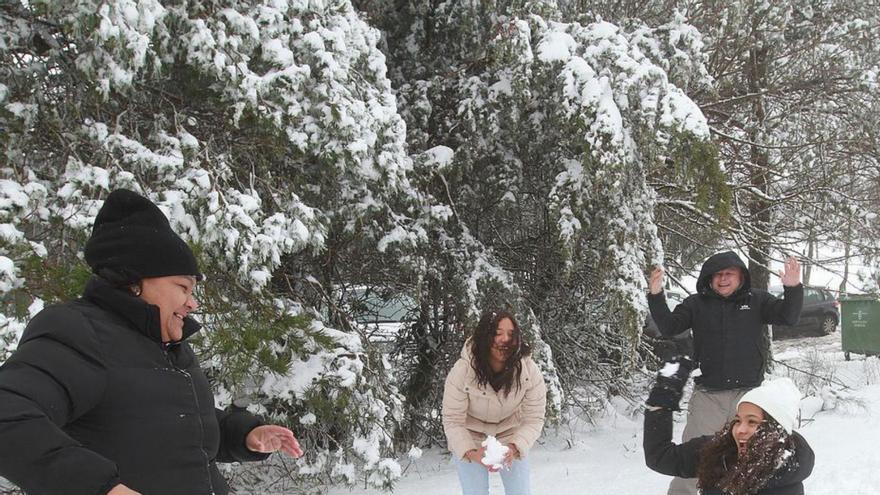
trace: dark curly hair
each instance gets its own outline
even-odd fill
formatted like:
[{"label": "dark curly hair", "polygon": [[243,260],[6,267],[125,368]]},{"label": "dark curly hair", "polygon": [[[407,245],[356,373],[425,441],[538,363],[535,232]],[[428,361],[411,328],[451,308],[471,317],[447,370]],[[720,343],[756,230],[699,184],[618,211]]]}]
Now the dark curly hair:
[{"label": "dark curly hair", "polygon": [[[491,310],[483,313],[476,327],[471,340],[471,364],[475,372],[478,384],[482,386],[489,384],[497,391],[503,390],[504,394],[508,395],[515,384],[519,389],[522,370],[522,358],[531,354],[531,348],[523,339],[518,322],[511,312],[502,310]],[[499,322],[505,318],[509,319],[513,324],[516,343],[515,351],[508,356],[503,368],[500,372],[493,372],[489,362],[489,352],[497,332]]]},{"label": "dark curly hair", "polygon": [[717,488],[726,494],[735,495],[746,495],[756,493],[761,490],[776,473],[797,468],[793,454],[795,447],[790,435],[768,414],[765,420],[750,439],[743,455],[738,455],[736,443],[731,433],[735,420],[731,421],[706,444],[700,452],[697,472],[698,486],[701,490]]}]

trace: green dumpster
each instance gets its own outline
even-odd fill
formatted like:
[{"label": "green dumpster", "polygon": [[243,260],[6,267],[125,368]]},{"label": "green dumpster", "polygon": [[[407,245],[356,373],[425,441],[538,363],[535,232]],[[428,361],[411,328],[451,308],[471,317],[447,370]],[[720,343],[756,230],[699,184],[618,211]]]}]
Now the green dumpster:
[{"label": "green dumpster", "polygon": [[880,355],[880,301],[876,296],[868,295],[852,295],[840,300],[841,308],[841,315],[842,347],[846,359],[850,360],[850,353],[869,355]]}]

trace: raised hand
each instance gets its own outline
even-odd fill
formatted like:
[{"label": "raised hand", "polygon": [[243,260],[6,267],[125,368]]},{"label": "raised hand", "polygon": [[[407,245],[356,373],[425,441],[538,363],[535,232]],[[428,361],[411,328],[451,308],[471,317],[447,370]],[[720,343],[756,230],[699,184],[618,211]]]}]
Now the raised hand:
[{"label": "raised hand", "polygon": [[246,444],[247,448],[254,452],[267,453],[275,452],[280,450],[293,457],[298,458],[304,454],[299,444],[292,431],[284,427],[275,425],[263,425],[255,428],[249,432],[246,438]]},{"label": "raised hand", "polygon": [[779,271],[779,275],[783,285],[791,287],[799,285],[801,282],[801,276],[800,265],[796,258],[790,255],[785,261],[783,270]]},{"label": "raised hand", "polygon": [[671,410],[680,410],[679,404],[683,394],[683,390],[692,370],[697,366],[691,359],[686,356],[675,356],[658,372],[654,387],[652,389],[646,402],[650,406],[662,407]]},{"label": "raised hand", "polygon": [[664,269],[658,265],[651,273],[649,279],[649,290],[650,294],[658,294],[663,291],[664,277]]}]

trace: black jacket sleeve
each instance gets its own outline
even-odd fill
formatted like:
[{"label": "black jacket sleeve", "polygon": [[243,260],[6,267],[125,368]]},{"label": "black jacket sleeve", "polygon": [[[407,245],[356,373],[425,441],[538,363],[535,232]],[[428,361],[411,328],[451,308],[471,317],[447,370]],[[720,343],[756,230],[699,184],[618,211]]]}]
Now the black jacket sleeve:
[{"label": "black jacket sleeve", "polygon": [[662,474],[684,478],[692,478],[696,476],[698,461],[698,454],[701,448],[711,437],[707,436],[694,438],[678,446],[672,442],[672,412],[666,408],[654,411],[646,410],[644,414],[644,430],[643,447],[646,465],[651,469]]},{"label": "black jacket sleeve", "polygon": [[271,454],[253,452],[246,447],[245,441],[249,432],[256,427],[264,424],[260,419],[243,408],[232,406],[225,410],[215,409],[220,432],[220,445],[216,461],[223,462],[238,462],[259,461],[268,458]]},{"label": "black jacket sleeve", "polygon": [[768,324],[787,325],[792,326],[797,324],[802,310],[804,290],[802,284],[791,287],[785,286],[783,296],[781,299],[774,296],[768,293],[762,293],[764,298],[761,305],[761,313],[763,322]]},{"label": "black jacket sleeve", "polygon": [[43,311],[34,318],[25,331],[18,348],[0,369],[0,474],[29,493],[84,495],[105,494],[119,482],[117,468],[114,462],[84,447],[65,433],[62,427],[94,407],[101,399],[106,387],[106,373],[99,345],[89,322],[75,311],[55,306]]},{"label": "black jacket sleeve", "polygon": [[692,316],[691,302],[692,296],[676,306],[674,310],[670,311],[666,302],[665,291],[655,294],[648,294],[648,302],[651,315],[662,335],[671,337],[691,328],[692,324]]}]

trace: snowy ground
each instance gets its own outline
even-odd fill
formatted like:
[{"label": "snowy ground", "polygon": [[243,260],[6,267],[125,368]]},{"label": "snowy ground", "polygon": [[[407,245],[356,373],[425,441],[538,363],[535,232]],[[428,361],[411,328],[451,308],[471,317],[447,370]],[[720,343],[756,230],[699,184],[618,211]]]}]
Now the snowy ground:
[{"label": "snowy ground", "polygon": [[[802,423],[799,430],[816,451],[816,466],[812,475],[806,482],[806,493],[813,495],[865,495],[878,493],[877,483],[873,476],[880,463],[880,377],[880,358],[852,355],[852,361],[844,361],[839,332],[827,337],[808,337],[774,342],[774,356],[784,364],[809,372],[815,376],[777,364],[774,375],[789,376],[804,390],[814,394],[802,402]],[[650,471],[645,467],[641,447],[641,415],[629,415],[630,407],[622,403],[610,407],[610,413],[595,426],[576,420],[553,431],[547,432],[531,454],[533,495],[556,495],[560,493],[619,494],[663,494],[670,478]],[[446,454],[438,450],[430,450],[409,466],[404,477],[396,486],[395,494],[444,495],[459,493],[457,478]],[[382,493],[361,489],[352,490],[336,488],[327,495],[343,495],[353,493]],[[499,476],[492,475],[492,494],[503,494]],[[683,425],[681,416],[676,430],[678,435]]]}]

